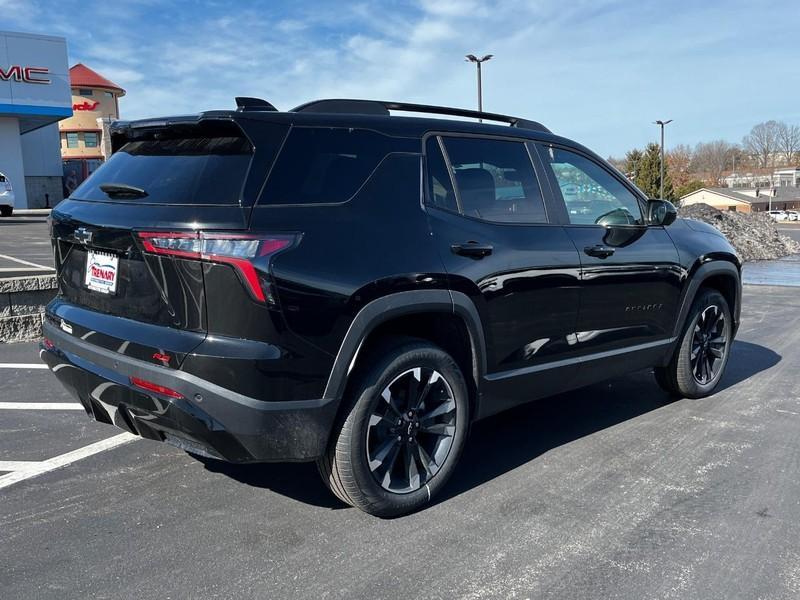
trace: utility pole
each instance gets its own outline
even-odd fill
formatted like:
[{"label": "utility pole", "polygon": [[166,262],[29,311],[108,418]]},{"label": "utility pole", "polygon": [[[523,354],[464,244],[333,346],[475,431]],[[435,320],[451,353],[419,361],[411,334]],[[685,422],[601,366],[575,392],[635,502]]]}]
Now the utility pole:
[{"label": "utility pole", "polygon": [[672,122],[672,119],[666,120],[667,121],[658,120],[653,123],[660,126],[661,130],[660,159],[660,199],[664,200],[664,133],[664,129],[666,125]]},{"label": "utility pole", "polygon": [[[493,58],[492,54],[485,55],[480,58],[472,54],[468,54],[466,57],[466,62],[471,62],[476,64],[477,68],[477,81],[478,103],[478,111],[482,113],[482,87],[481,68],[481,64]],[[479,123],[483,120],[479,118]]]}]

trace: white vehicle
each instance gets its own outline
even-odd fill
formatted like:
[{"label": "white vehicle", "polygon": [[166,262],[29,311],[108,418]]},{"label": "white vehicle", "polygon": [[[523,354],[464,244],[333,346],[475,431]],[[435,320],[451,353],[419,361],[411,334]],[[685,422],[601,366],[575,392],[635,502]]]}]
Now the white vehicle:
[{"label": "white vehicle", "polygon": [[3,173],[0,173],[0,216],[4,217],[8,217],[12,215],[15,204],[15,195],[12,186],[10,182]]},{"label": "white vehicle", "polygon": [[782,210],[773,210],[768,212],[769,216],[776,221],[784,221],[789,218],[786,212]]},{"label": "white vehicle", "polygon": [[793,210],[788,210],[787,212],[786,210],[787,218],[790,221],[796,221],[800,220],[800,212]]}]

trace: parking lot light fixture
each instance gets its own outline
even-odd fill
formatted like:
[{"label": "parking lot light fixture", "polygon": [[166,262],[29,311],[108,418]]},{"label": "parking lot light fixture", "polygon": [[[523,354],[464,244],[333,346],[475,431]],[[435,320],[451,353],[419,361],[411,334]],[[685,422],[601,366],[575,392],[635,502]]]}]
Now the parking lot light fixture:
[{"label": "parking lot light fixture", "polygon": [[[477,67],[477,79],[478,101],[478,111],[482,113],[482,88],[481,67],[482,63],[494,58],[492,54],[487,54],[480,58],[473,54],[469,54],[465,57],[467,62],[475,63]],[[482,122],[481,118],[478,122]]]},{"label": "parking lot light fixture", "polygon": [[660,120],[653,122],[661,127],[660,158],[660,199],[664,200],[663,199],[664,195],[664,129],[666,125],[672,122],[672,118],[664,121]]}]

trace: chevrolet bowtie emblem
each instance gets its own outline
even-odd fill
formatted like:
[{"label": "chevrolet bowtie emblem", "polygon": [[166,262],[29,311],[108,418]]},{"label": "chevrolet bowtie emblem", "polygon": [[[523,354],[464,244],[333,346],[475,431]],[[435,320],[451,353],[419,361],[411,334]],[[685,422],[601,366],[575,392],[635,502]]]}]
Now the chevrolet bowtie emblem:
[{"label": "chevrolet bowtie emblem", "polygon": [[85,245],[91,243],[93,237],[93,233],[85,228],[81,227],[74,231],[73,235],[75,239]]}]

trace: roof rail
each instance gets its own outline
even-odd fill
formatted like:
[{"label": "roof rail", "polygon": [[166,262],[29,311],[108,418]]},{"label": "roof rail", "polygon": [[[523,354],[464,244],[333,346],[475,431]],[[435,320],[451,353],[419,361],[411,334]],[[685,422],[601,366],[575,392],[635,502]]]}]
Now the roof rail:
[{"label": "roof rail", "polygon": [[355,114],[389,115],[391,110],[457,116],[482,119],[507,123],[515,127],[550,133],[550,130],[538,122],[501,114],[449,107],[397,102],[354,99],[321,99],[304,104],[294,108],[290,112],[346,113]]},{"label": "roof rail", "polygon": [[235,97],[238,112],[251,111],[273,111],[277,112],[277,108],[270,103],[262,99],[251,97]]}]

